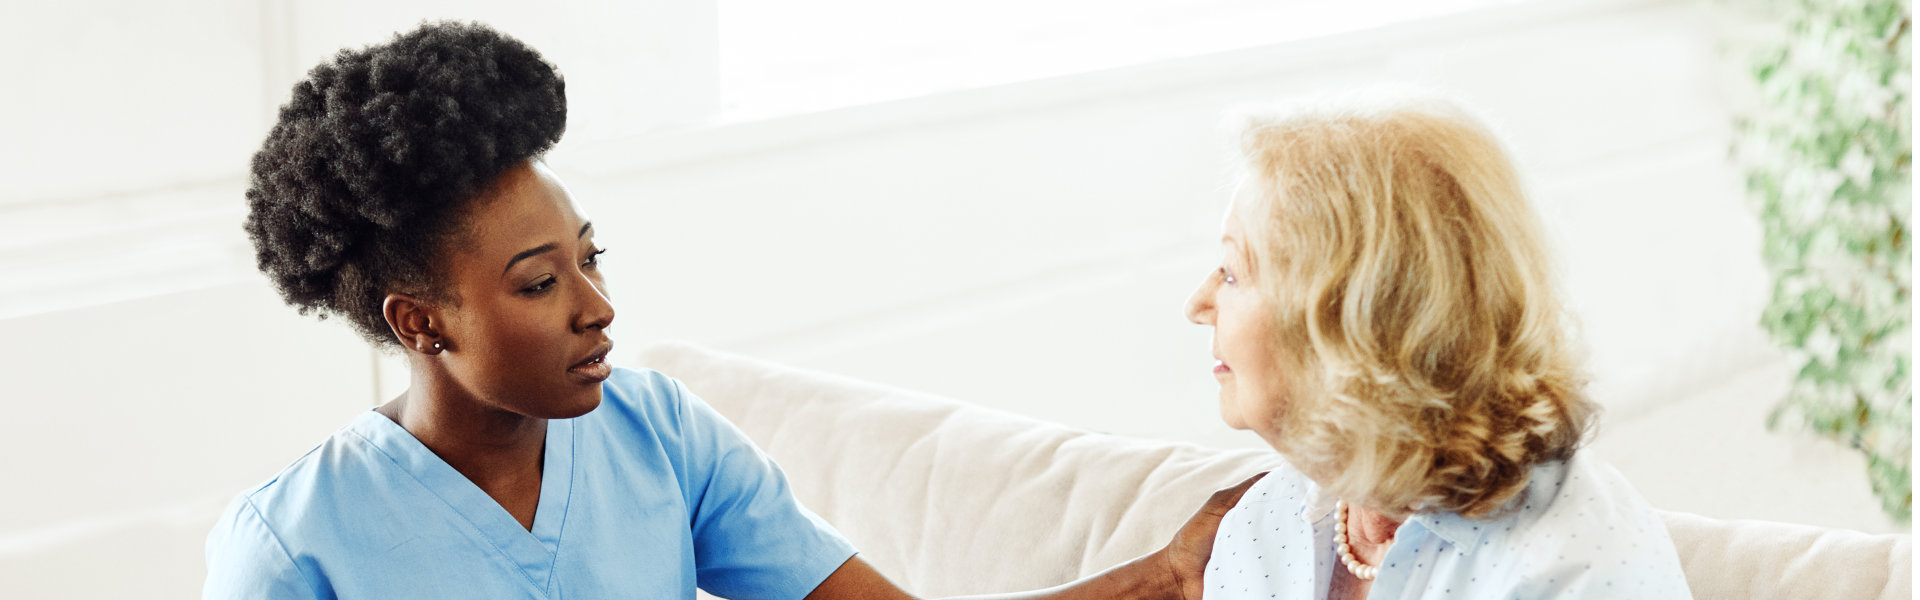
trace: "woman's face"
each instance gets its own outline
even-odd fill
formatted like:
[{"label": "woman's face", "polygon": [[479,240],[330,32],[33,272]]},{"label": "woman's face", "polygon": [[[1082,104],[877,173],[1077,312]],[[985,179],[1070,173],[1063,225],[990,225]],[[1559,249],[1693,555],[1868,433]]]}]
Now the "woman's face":
[{"label": "woman's face", "polygon": [[612,372],[604,358],[613,346],[606,330],[614,316],[598,264],[593,228],[559,180],[542,163],[531,161],[510,168],[468,217],[465,235],[457,236],[447,254],[451,270],[447,284],[457,301],[434,312],[442,321],[438,329],[447,348],[438,356],[452,379],[482,405],[536,418],[570,418],[590,412],[601,401],[601,384]]},{"label": "woman's face", "polygon": [[1272,302],[1255,284],[1249,257],[1251,249],[1240,214],[1259,214],[1256,204],[1261,202],[1260,185],[1251,181],[1241,184],[1223,222],[1223,256],[1220,266],[1208,275],[1192,295],[1185,309],[1191,322],[1213,327],[1212,348],[1216,363],[1212,371],[1220,386],[1220,409],[1223,420],[1235,429],[1250,429],[1265,436],[1274,433],[1275,422],[1288,396]]}]

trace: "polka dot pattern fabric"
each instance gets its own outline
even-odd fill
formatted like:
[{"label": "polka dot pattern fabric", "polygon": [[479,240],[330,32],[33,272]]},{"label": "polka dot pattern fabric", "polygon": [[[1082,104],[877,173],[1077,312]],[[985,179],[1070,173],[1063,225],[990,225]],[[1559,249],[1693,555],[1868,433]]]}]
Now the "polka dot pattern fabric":
[{"label": "polka dot pattern fabric", "polygon": [[[1613,468],[1583,453],[1570,460],[1536,466],[1528,489],[1511,508],[1485,520],[1470,520],[1451,513],[1417,514],[1399,528],[1369,592],[1369,599],[1579,599],[1622,598],[1666,600],[1691,598],[1674,546],[1657,514]],[[1222,521],[1206,575],[1205,600],[1325,599],[1338,561],[1333,544],[1334,500],[1294,468],[1276,469],[1250,489]]]}]

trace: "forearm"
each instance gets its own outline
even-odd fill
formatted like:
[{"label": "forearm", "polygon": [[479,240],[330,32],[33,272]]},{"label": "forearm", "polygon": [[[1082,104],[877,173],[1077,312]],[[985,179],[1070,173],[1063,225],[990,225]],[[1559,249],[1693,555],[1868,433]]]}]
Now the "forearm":
[{"label": "forearm", "polygon": [[[1183,582],[1176,580],[1166,551],[1162,550],[1135,559],[1081,580],[1048,589],[1004,594],[969,596],[953,600],[1182,600]],[[912,596],[895,586],[863,560],[856,556],[849,559],[810,594],[806,600],[915,600]],[[1197,598],[1198,581],[1192,584],[1192,597]]]},{"label": "forearm", "polygon": [[1074,582],[1042,590],[1002,594],[968,596],[951,600],[1180,600],[1181,586],[1170,578],[1165,555],[1161,552],[1155,552]]},{"label": "forearm", "polygon": [[[1215,493],[1175,536],[1168,546],[1079,581],[1043,590],[993,595],[969,596],[951,600],[1198,600],[1202,595],[1202,576],[1212,550],[1213,538],[1220,520],[1247,489],[1263,476],[1264,472],[1247,479],[1235,486]],[[806,600],[914,600],[911,596],[888,581],[859,557],[849,559],[810,594]]]}]

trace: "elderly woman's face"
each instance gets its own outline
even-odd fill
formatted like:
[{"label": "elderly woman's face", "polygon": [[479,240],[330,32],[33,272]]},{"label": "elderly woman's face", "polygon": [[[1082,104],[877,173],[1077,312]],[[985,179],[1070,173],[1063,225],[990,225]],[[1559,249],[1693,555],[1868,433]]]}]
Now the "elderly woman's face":
[{"label": "elderly woman's face", "polygon": [[1273,433],[1275,420],[1287,399],[1272,302],[1253,282],[1258,275],[1251,269],[1249,241],[1240,214],[1256,214],[1264,186],[1251,181],[1241,184],[1223,222],[1223,255],[1220,265],[1206,277],[1188,301],[1185,312],[1192,322],[1213,327],[1212,349],[1216,363],[1212,371],[1220,386],[1220,409],[1224,422],[1237,429],[1250,429],[1265,436]]}]

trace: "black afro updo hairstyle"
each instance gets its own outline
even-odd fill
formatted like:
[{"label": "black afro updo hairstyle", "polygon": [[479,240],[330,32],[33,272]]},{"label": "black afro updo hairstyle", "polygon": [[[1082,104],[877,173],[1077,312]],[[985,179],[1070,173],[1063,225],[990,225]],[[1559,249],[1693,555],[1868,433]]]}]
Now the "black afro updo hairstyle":
[{"label": "black afro updo hairstyle", "polygon": [[246,230],[255,248],[259,268],[270,278],[286,302],[305,314],[344,317],[375,346],[398,344],[384,318],[382,304],[387,293],[401,292],[448,300],[432,264],[473,203],[509,167],[539,156],[561,139],[566,119],[565,84],[557,69],[527,45],[478,23],[428,22],[384,44],[344,51],[314,69],[296,87],[251,165]]}]

